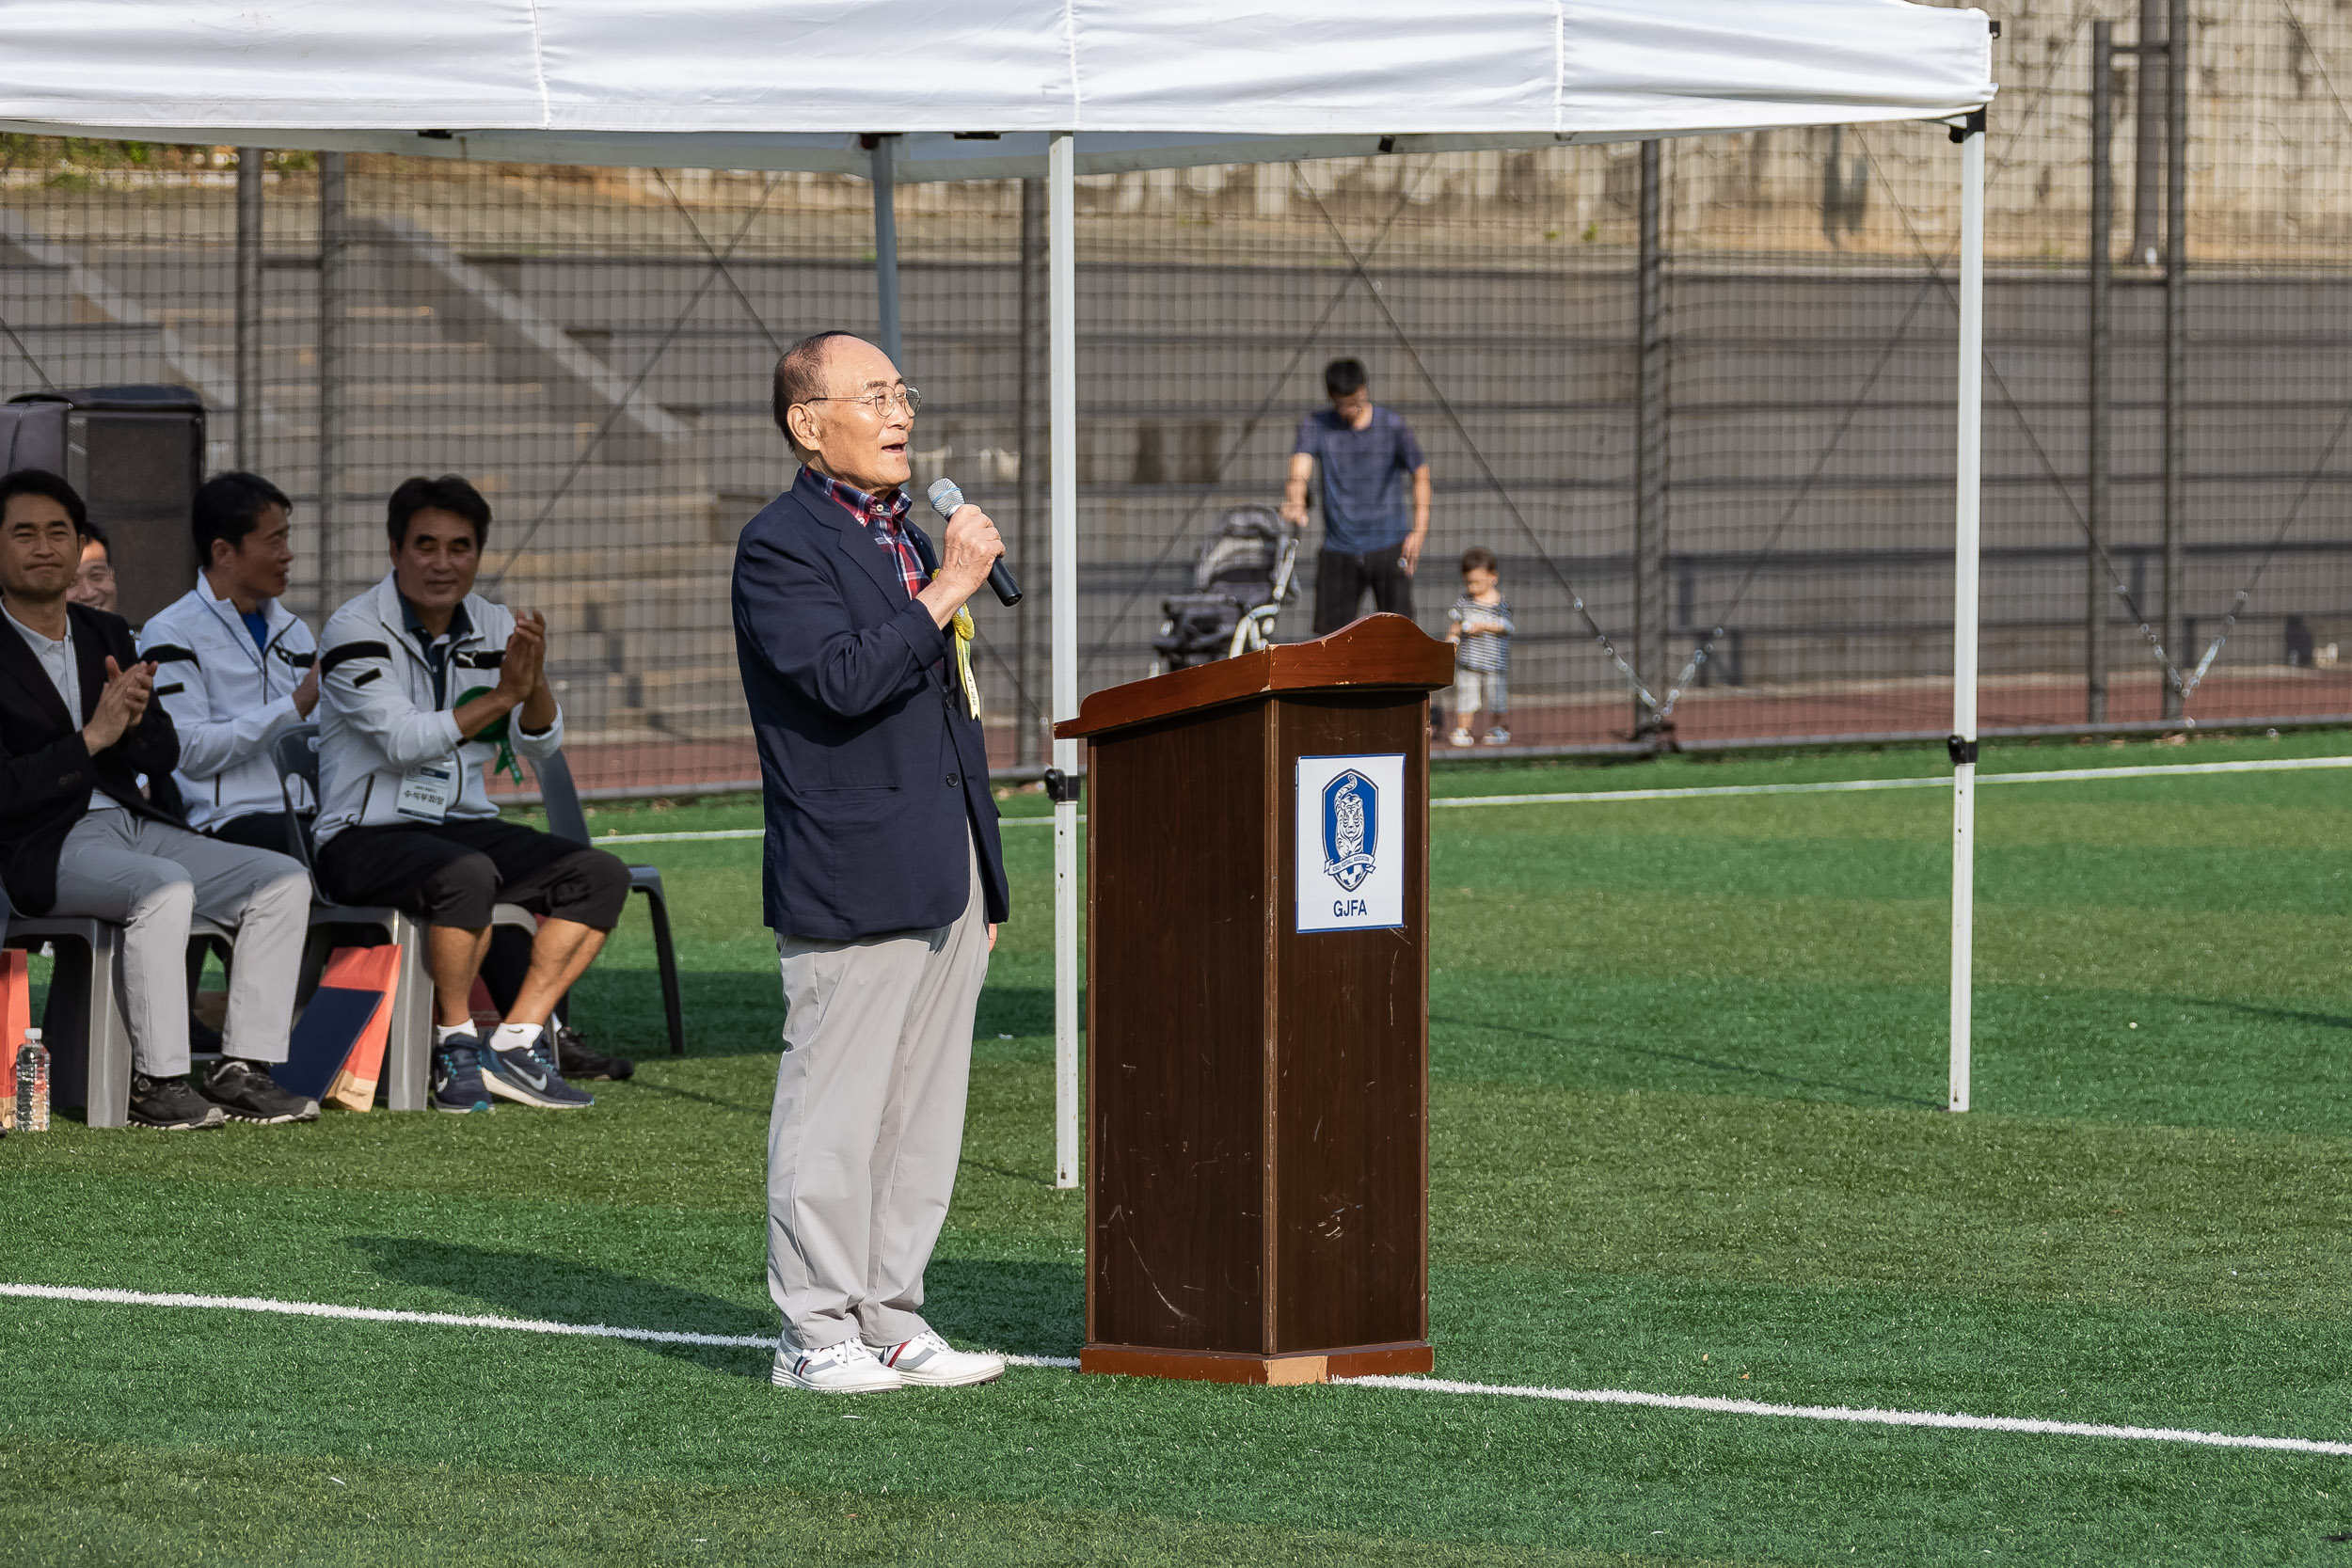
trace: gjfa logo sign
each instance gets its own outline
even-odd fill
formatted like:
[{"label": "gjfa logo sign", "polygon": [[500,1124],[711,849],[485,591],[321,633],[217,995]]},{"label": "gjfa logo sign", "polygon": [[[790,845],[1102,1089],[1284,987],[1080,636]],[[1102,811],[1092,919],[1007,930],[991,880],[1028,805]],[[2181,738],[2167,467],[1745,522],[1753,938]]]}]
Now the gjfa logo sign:
[{"label": "gjfa logo sign", "polygon": [[1403,865],[1404,754],[1300,758],[1296,777],[1296,930],[1303,931],[1392,928],[1404,925]]}]

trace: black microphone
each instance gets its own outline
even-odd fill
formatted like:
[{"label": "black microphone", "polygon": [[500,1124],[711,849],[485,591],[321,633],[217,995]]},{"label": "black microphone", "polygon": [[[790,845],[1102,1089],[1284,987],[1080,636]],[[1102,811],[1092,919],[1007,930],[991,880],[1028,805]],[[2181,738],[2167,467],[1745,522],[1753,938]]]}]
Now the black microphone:
[{"label": "black microphone", "polygon": [[[928,491],[929,503],[943,520],[948,518],[966,502],[962,493],[952,479],[942,477],[932,483]],[[1023,593],[1005,565],[1001,555],[992,565],[988,579],[989,585],[1003,606],[1009,607],[1019,604]]]}]

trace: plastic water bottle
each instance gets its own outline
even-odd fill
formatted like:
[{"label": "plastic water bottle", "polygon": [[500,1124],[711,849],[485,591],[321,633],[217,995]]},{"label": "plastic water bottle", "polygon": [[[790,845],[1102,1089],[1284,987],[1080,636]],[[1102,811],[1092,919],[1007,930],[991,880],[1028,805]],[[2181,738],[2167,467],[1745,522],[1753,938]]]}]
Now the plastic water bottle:
[{"label": "plastic water bottle", "polygon": [[16,1055],[15,1128],[19,1132],[45,1132],[50,1127],[50,1057],[39,1028],[30,1028]]}]

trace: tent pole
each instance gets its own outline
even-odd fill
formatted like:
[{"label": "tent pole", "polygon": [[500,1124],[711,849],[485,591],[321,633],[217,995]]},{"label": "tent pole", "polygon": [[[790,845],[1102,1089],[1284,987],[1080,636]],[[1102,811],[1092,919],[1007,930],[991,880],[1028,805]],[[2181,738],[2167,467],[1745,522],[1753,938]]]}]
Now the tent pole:
[{"label": "tent pole", "polygon": [[904,377],[907,370],[902,355],[898,256],[895,216],[895,178],[893,165],[893,136],[876,135],[869,156],[872,190],[880,345]]},{"label": "tent pole", "polygon": [[1981,464],[1981,390],[1984,221],[1984,115],[1973,114],[1963,136],[1961,277],[1957,353],[1956,510],[1953,731],[1948,744],[1954,769],[1949,1025],[1949,1110],[1958,1114],[1970,1108],[1973,945],[1974,786],[1977,762],[1979,513]]},{"label": "tent pole", "polygon": [[[1057,722],[1077,716],[1077,540],[1074,277],[1074,136],[1066,131],[1052,136],[1048,160],[1052,712]],[[1056,1186],[1074,1189],[1079,1180],[1078,929],[1076,800],[1057,800],[1054,809],[1056,1099]],[[1070,779],[1079,767],[1079,742],[1057,737],[1053,745],[1053,767]]]}]

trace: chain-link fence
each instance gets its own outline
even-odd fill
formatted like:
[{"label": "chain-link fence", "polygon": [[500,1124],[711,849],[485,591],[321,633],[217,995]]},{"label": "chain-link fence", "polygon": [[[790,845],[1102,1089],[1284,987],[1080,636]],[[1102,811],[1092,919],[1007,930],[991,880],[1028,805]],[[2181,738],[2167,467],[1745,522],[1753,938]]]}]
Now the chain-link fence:
[{"label": "chain-link fence", "polygon": [[[1324,363],[1357,356],[1428,451],[1436,494],[1416,611],[1441,632],[1466,546],[1493,548],[1515,612],[1513,737],[1535,746],[1940,732],[1947,725],[1958,157],[1941,125],[1870,125],[1598,147],[1145,172],[1079,182],[1081,689],[1145,675],[1162,613],[1231,507],[1278,502],[1300,416],[1321,405]],[[407,473],[467,473],[496,507],[485,587],[548,612],[576,770],[591,787],[678,790],[755,776],[733,662],[726,584],[734,533],[789,474],[767,405],[779,348],[820,326],[871,330],[877,314],[871,187],[845,176],[520,166],[287,151],[261,154],[259,282],[245,293],[254,393],[240,410],[237,150],[14,138],[0,181],[0,393],[127,382],[182,382],[206,399],[214,466],[256,467],[297,498],[296,608],[315,618],[383,571],[382,499]],[[2352,714],[2352,19],[2244,0],[2201,6],[2189,32],[2185,434],[2173,515],[2177,604],[2165,604],[2163,58],[2116,53],[2109,486],[2089,544],[2090,120],[2095,21],[2137,43],[2139,8],[2109,0],[2007,17],[1989,143],[1983,713],[1986,729],[2165,721],[2169,704],[2202,724]],[[983,676],[1001,762],[1033,760],[1046,682],[1042,197],[1034,182],[899,186],[906,372],[925,393],[916,479],[950,473],[1003,523],[1031,597],[1021,612],[982,605]],[[1306,594],[1278,634],[1308,635]]]}]

